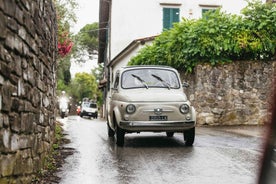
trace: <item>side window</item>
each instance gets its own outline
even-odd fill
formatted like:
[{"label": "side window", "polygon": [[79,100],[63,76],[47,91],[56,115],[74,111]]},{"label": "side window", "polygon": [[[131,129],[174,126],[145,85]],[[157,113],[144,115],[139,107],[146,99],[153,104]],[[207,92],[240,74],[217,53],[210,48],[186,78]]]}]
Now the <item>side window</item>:
[{"label": "side window", "polygon": [[116,73],[116,75],[114,85],[114,89],[118,89],[119,81],[119,73]]},{"label": "side window", "polygon": [[169,29],[173,27],[173,23],[178,22],[179,22],[179,10],[180,12],[179,8],[163,8],[163,29],[166,30],[164,29]]}]

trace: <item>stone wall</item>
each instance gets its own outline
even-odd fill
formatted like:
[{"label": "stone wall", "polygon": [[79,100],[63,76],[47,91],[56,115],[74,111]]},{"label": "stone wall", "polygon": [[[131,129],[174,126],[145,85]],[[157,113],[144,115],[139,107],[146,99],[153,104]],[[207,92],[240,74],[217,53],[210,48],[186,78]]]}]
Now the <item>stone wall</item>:
[{"label": "stone wall", "polygon": [[0,153],[0,183],[30,183],[32,176],[39,171],[42,167],[46,157],[48,155],[53,143],[54,134],[55,86],[56,54],[56,20],[55,11],[51,0],[0,0]]},{"label": "stone wall", "polygon": [[249,62],[241,61],[224,65],[212,67],[212,66],[206,64],[198,65],[193,74],[187,74],[181,73],[182,81],[187,81],[190,83],[190,87],[184,91],[195,107],[197,112],[197,125],[239,125],[243,124],[258,125],[263,124],[268,120],[270,96],[271,91],[270,91],[275,71],[275,62]]}]

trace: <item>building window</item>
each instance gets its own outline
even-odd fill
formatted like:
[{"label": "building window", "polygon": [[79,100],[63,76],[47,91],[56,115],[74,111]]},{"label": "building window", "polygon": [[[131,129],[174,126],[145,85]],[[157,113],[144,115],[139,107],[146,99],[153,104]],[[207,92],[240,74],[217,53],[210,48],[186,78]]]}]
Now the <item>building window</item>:
[{"label": "building window", "polygon": [[206,8],[202,8],[202,17],[207,18],[208,18],[205,14],[210,11],[214,12],[215,11],[217,10],[215,9],[211,8],[213,9]]},{"label": "building window", "polygon": [[204,14],[209,11],[216,11],[216,9],[223,7],[220,5],[213,5],[203,4],[199,4],[200,8],[201,6],[202,12],[202,17],[209,18],[204,15]]},{"label": "building window", "polygon": [[163,29],[166,30],[164,29],[169,29],[173,27],[173,23],[178,22],[179,22],[179,8],[163,8]]}]

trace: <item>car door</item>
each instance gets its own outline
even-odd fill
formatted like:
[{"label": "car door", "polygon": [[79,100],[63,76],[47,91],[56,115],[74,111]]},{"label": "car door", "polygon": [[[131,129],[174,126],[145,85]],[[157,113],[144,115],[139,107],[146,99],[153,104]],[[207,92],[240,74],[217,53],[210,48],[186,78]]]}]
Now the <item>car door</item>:
[{"label": "car door", "polygon": [[115,77],[114,83],[112,87],[111,88],[109,93],[110,93],[108,105],[108,120],[111,127],[114,128],[114,125],[112,121],[113,121],[113,110],[116,104],[116,101],[115,103],[113,97],[114,93],[118,93],[119,84],[120,78],[120,73],[121,72],[117,71]]}]

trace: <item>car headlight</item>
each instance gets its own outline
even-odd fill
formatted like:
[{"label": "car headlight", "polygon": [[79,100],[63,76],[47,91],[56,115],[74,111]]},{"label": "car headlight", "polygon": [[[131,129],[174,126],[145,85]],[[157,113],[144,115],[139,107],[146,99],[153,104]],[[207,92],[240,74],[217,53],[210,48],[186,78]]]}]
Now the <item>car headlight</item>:
[{"label": "car headlight", "polygon": [[129,114],[133,114],[136,110],[136,109],[135,105],[131,104],[130,104],[126,106],[126,112]]},{"label": "car headlight", "polygon": [[189,111],[189,105],[185,104],[181,105],[179,109],[182,114],[187,114]]}]

